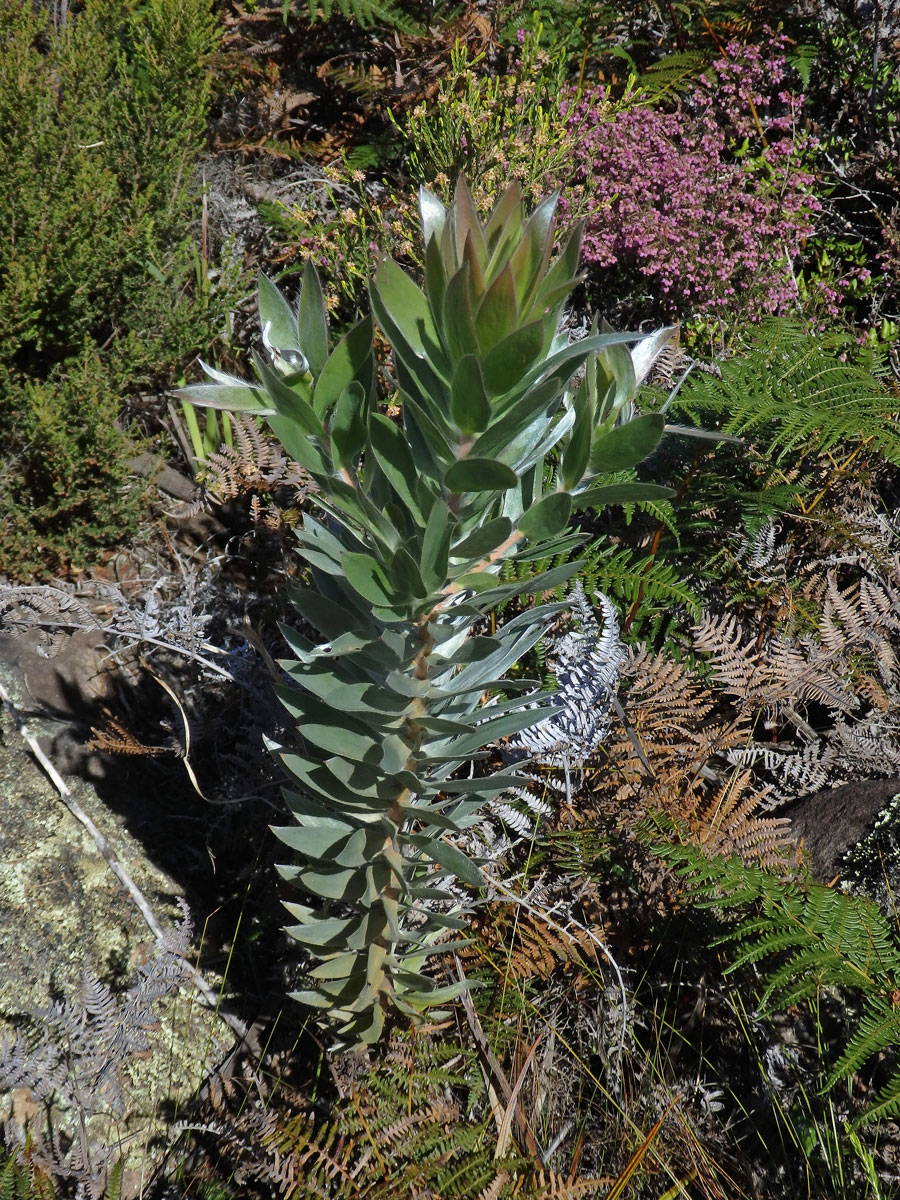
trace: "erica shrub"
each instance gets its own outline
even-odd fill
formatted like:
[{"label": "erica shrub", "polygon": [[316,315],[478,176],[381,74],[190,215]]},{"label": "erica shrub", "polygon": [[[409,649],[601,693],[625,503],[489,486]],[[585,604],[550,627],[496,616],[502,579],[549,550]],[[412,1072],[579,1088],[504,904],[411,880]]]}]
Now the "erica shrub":
[{"label": "erica shrub", "polygon": [[[590,119],[607,104],[606,88],[571,99],[568,119],[581,133],[573,142],[576,200],[590,206],[583,249],[586,266],[614,270],[615,278],[606,278],[618,300],[632,303],[641,290],[650,292],[667,317],[757,316],[785,313],[798,302],[797,264],[821,206],[813,192],[814,177],[810,169],[816,142],[797,127],[802,97],[783,88],[787,69],[781,40],[772,37],[764,47],[732,45],[696,82],[674,112],[641,106],[618,112],[612,120]],[[823,298],[829,311],[836,310],[840,286],[831,286]]]}]

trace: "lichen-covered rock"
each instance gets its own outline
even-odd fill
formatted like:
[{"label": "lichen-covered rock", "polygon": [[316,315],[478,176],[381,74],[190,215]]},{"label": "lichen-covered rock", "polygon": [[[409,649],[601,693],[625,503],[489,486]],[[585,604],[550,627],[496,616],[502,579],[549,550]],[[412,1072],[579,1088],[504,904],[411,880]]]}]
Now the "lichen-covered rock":
[{"label": "lichen-covered rock", "polygon": [[[55,1005],[75,1021],[87,1002],[90,1022],[97,1019],[97,1006],[114,1025],[127,1002],[126,989],[143,978],[157,950],[156,939],[112,872],[91,836],[68,810],[51,782],[31,754],[9,711],[0,715],[0,1068],[5,1034],[7,1067],[19,1032],[19,1056],[42,1042],[72,1046],[56,1025],[43,1025],[34,1015]],[[73,1093],[89,1112],[73,1113],[70,1087],[56,1089],[64,1098],[54,1117],[65,1128],[77,1130],[84,1115],[94,1164],[115,1160],[126,1145],[128,1166],[146,1171],[153,1156],[149,1147],[161,1138],[173,1107],[184,1108],[231,1041],[208,1008],[181,983],[170,988],[151,987],[145,1014],[122,1019],[123,1030],[136,1023],[133,1039],[117,1067],[123,1103],[111,1104],[111,1093],[100,1086],[85,1088],[85,1055],[70,1051],[65,1069],[83,1075]],[[166,930],[180,919],[176,883],[147,857],[139,843],[86,779],[67,775],[65,784],[112,846]],[[65,729],[65,719],[34,716],[22,662],[0,655],[0,678],[15,704],[27,712],[29,729],[42,746],[50,746]],[[19,1086],[0,1086],[0,1118],[30,1116],[34,1144],[46,1143],[46,1113],[27,1096],[42,1080],[29,1084],[27,1060]]]}]

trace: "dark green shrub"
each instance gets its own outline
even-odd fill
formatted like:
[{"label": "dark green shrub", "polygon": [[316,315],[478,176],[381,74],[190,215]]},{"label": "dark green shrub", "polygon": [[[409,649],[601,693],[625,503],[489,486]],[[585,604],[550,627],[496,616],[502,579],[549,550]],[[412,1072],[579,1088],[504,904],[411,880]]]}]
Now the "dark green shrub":
[{"label": "dark green shrub", "polygon": [[29,381],[9,386],[6,399],[19,416],[15,452],[5,451],[0,470],[0,572],[21,577],[35,576],[62,565],[81,566],[97,551],[115,543],[136,526],[142,505],[142,488],[138,480],[129,481],[130,440],[117,424],[118,396],[108,382],[97,352],[86,351],[81,357],[59,367],[47,381]]},{"label": "dark green shrub", "polygon": [[131,531],[138,515],[137,497],[124,495],[130,440],[115,424],[122,396],[137,386],[170,381],[173,368],[214,337],[228,303],[227,288],[211,289],[190,229],[198,208],[193,179],[203,140],[211,87],[210,59],[218,34],[207,0],[85,0],[57,29],[49,13],[26,0],[1,0],[0,15],[0,228],[0,441],[7,484],[0,491],[0,570],[20,576],[86,559],[94,549]]}]

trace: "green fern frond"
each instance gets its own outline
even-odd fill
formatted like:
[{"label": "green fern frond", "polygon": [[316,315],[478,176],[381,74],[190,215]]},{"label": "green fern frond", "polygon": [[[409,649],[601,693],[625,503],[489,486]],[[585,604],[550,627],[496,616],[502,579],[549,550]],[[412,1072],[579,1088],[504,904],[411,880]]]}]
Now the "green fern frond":
[{"label": "green fern frond", "polygon": [[850,1075],[873,1057],[881,1054],[900,1044],[900,1005],[896,1004],[891,996],[877,995],[872,998],[860,1019],[856,1030],[843,1053],[836,1063],[828,1080],[829,1085]]},{"label": "green fern frond", "polygon": [[[365,29],[378,25],[409,34],[414,34],[421,31],[419,24],[391,0],[335,0],[307,0],[308,16],[310,24],[315,24],[319,20],[328,21],[336,12],[346,20],[355,22]],[[289,0],[283,0],[283,16],[285,21],[294,7]]]},{"label": "green fern frond", "polygon": [[[732,917],[732,925],[715,943],[737,949],[727,973],[752,965],[764,974],[761,1010],[783,1009],[802,1001],[817,1002],[825,990],[856,994],[862,1000],[862,1014],[825,1082],[825,1090],[848,1078],[867,1064],[884,1057],[893,1058],[890,1079],[855,1124],[868,1123],[900,1113],[900,1065],[896,1062],[900,1041],[900,947],[886,918],[872,901],[815,883],[791,884],[775,873],[744,865],[738,858],[707,859],[699,848],[680,841],[674,822],[656,816],[643,830],[659,857],[673,867],[684,883],[687,896],[698,907],[713,908]],[[666,841],[658,842],[659,830],[667,831]]]},{"label": "green fern frond", "polygon": [[634,620],[644,619],[652,610],[681,608],[688,612],[693,619],[697,619],[702,611],[702,600],[680,574],[676,566],[661,557],[646,558],[628,547],[608,548],[597,558],[593,571],[587,570],[583,576],[587,585],[599,589],[613,600],[629,607],[639,601],[641,606]]},{"label": "green fern frond", "polygon": [[708,427],[711,417],[729,434],[760,436],[779,463],[790,455],[826,452],[838,444],[857,444],[864,441],[889,462],[900,465],[900,397],[866,367],[841,361],[839,352],[790,321],[780,320],[764,323],[747,352],[721,364],[721,377],[706,373],[694,373],[678,398],[678,410],[692,422]]},{"label": "green fern frond", "polygon": [[56,1191],[49,1176],[30,1163],[20,1163],[16,1153],[8,1154],[0,1146],[0,1200],[56,1200]]},{"label": "green fern frond", "polygon": [[[879,1092],[875,1100],[866,1110],[863,1115],[851,1124],[851,1128],[858,1128],[862,1125],[871,1124],[892,1118],[896,1118],[900,1111],[900,1070],[896,1070],[888,1082]],[[892,1044],[896,1045],[899,1039],[895,1036]]]},{"label": "green fern frond", "polygon": [[640,78],[642,97],[646,102],[658,104],[672,96],[680,93],[688,86],[695,83],[710,63],[711,57],[708,52],[693,50],[668,54],[651,66]]}]

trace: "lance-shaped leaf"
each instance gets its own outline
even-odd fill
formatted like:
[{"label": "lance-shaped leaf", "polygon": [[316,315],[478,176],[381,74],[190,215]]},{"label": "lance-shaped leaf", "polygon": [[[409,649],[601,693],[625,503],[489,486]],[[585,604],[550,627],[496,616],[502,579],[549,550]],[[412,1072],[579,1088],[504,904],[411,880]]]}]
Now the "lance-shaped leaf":
[{"label": "lance-shaped leaf", "polygon": [[518,384],[533,367],[544,351],[548,325],[542,318],[515,330],[487,353],[482,362],[484,381],[490,396],[501,396]]},{"label": "lance-shaped leaf", "polygon": [[426,521],[420,509],[416,492],[417,468],[408,443],[399,427],[384,414],[373,413],[369,423],[369,435],[373,452],[382,470],[416,522],[424,527]]},{"label": "lance-shaped leaf", "polygon": [[264,342],[283,355],[285,352],[302,353],[302,349],[298,336],[297,319],[293,311],[278,288],[264,273],[260,272],[258,284],[258,296],[260,323],[263,333]]},{"label": "lance-shaped leaf", "polygon": [[386,258],[381,261],[375,273],[371,295],[375,314],[381,326],[392,329],[394,339],[401,338],[416,357],[430,360],[436,367],[443,354],[427,298],[421,290],[392,259]]},{"label": "lance-shaped leaf", "polygon": [[366,399],[362,385],[354,379],[344,390],[335,407],[330,428],[334,465],[340,468],[355,462],[364,447],[367,435],[367,430],[364,418]]},{"label": "lance-shaped leaf", "polygon": [[304,267],[297,322],[300,348],[308,361],[311,374],[316,378],[320,376],[328,357],[328,323],[324,298],[318,274],[311,260],[307,260]]},{"label": "lance-shaped leaf", "polygon": [[532,541],[556,536],[566,527],[572,510],[572,496],[566,492],[555,492],[544,497],[528,509],[519,520],[518,527],[520,533]]},{"label": "lance-shaped leaf", "polygon": [[469,435],[479,433],[486,428],[491,418],[491,408],[477,356],[465,355],[456,365],[451,384],[451,417],[462,433]]},{"label": "lance-shaped leaf", "polygon": [[267,416],[276,412],[274,405],[263,389],[248,384],[235,378],[231,383],[195,384],[174,390],[171,394],[198,406],[234,412],[248,412],[258,416]]},{"label": "lance-shaped leaf", "polygon": [[402,840],[416,847],[434,862],[473,887],[480,887],[483,883],[481,872],[473,861],[449,843],[437,838],[421,835],[409,834]]},{"label": "lance-shaped leaf", "polygon": [[478,355],[480,351],[475,327],[470,295],[469,270],[468,264],[464,264],[452,277],[447,285],[442,314],[445,343],[452,361],[457,361],[467,355]]},{"label": "lance-shaped leaf", "polygon": [[447,216],[447,211],[443,203],[423,186],[419,190],[419,204],[423,241],[426,246],[434,239],[439,242]]},{"label": "lance-shaped leaf", "polygon": [[519,322],[519,313],[514,276],[508,264],[496,276],[485,294],[475,315],[476,334],[483,354],[502,341],[517,329]]},{"label": "lance-shaped leaf", "polygon": [[387,572],[371,555],[350,552],[343,554],[341,562],[349,583],[360,596],[374,604],[391,608],[397,598]]},{"label": "lance-shaped leaf", "polygon": [[444,486],[451,492],[457,493],[502,490],[516,486],[518,479],[515,472],[505,464],[493,459],[468,457],[459,460],[447,469],[444,478]]},{"label": "lance-shaped leaf", "polygon": [[590,459],[593,419],[593,413],[586,381],[582,383],[576,390],[572,400],[576,415],[562,458],[562,482],[565,489],[571,492],[580,482],[586,473]]},{"label": "lance-shaped leaf", "polygon": [[454,559],[466,561],[481,558],[490,553],[507,540],[512,531],[512,522],[506,517],[497,517],[474,529],[469,535],[452,547],[452,555]]},{"label": "lance-shaped leaf", "polygon": [[373,393],[375,372],[372,343],[373,331],[371,317],[367,316],[354,325],[339,342],[328,358],[315,384],[312,401],[315,410],[320,419],[336,404],[347,387],[354,381],[359,382],[367,398]]},{"label": "lance-shaped leaf", "polygon": [[424,532],[419,566],[424,584],[430,592],[438,590],[445,582],[448,564],[450,544],[456,525],[456,520],[443,500],[437,498],[432,505]]},{"label": "lance-shaped leaf", "polygon": [[298,391],[288,385],[277,372],[270,367],[260,356],[255,357],[256,368],[279,417],[286,419],[300,431],[314,437],[321,437],[324,433],[324,429],[309,400]]},{"label": "lance-shaped leaf", "polygon": [[658,445],[663,435],[664,419],[660,414],[645,414],[617,427],[600,437],[591,447],[590,464],[594,472],[614,472],[628,469],[643,461]]},{"label": "lance-shaped leaf", "polygon": [[669,499],[675,494],[673,489],[657,484],[635,482],[591,487],[573,496],[573,508],[577,510],[587,507],[603,507],[609,505]]}]

